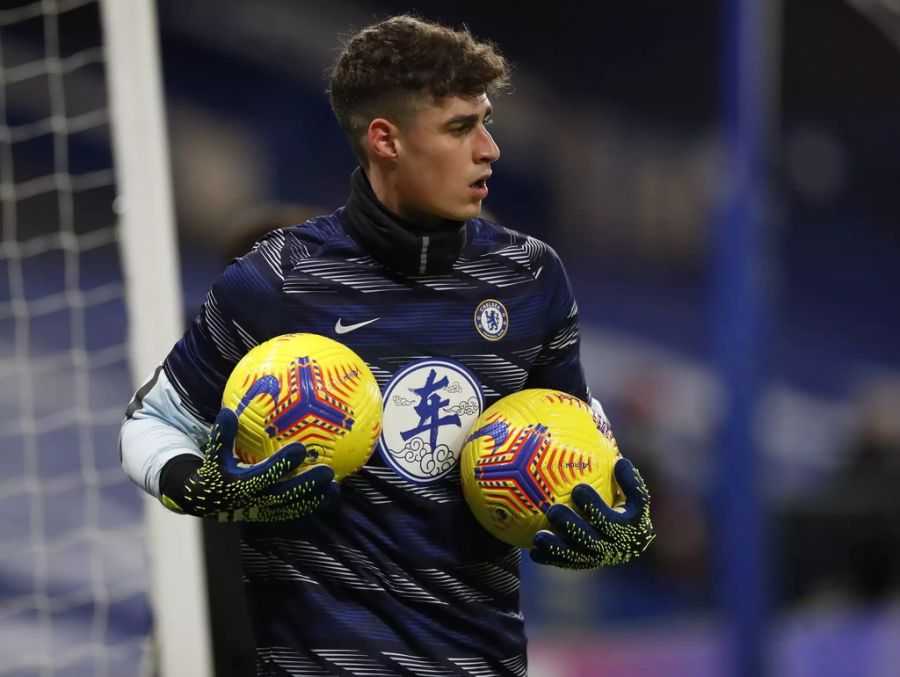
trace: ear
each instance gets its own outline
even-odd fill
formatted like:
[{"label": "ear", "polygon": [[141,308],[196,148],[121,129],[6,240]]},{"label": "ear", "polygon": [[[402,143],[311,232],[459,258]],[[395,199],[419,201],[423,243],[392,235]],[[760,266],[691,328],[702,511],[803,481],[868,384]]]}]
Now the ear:
[{"label": "ear", "polygon": [[367,131],[367,138],[372,159],[379,158],[385,160],[393,160],[397,158],[398,154],[398,150],[397,146],[399,130],[397,126],[384,118],[376,118],[371,121]]}]

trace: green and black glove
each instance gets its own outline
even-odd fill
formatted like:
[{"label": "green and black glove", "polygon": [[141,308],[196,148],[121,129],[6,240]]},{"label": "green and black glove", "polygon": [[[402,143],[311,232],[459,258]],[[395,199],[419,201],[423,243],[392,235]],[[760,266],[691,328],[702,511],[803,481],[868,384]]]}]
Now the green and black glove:
[{"label": "green and black glove", "polygon": [[176,512],[223,521],[271,522],[299,519],[329,504],[339,492],[332,468],[325,465],[315,465],[294,477],[286,478],[287,474],[300,466],[307,456],[306,448],[300,443],[288,444],[271,457],[257,464],[241,467],[233,451],[238,422],[233,410],[222,408],[202,449],[204,456],[202,460],[192,455],[178,456],[167,463],[161,475],[161,500],[166,507]]},{"label": "green and black glove", "polygon": [[616,479],[625,496],[626,501],[621,511],[608,506],[590,484],[580,484],[572,490],[573,501],[587,520],[565,505],[553,505],[545,514],[556,532],[540,531],[535,535],[530,555],[534,562],[570,569],[592,569],[626,562],[640,555],[656,537],[650,517],[650,497],[641,475],[626,458],[617,460],[614,471]]}]

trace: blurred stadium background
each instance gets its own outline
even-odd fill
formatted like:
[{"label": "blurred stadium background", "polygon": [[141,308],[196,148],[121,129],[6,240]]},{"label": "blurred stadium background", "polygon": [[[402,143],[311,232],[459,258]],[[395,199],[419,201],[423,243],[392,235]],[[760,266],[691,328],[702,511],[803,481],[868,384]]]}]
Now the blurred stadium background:
[{"label": "blurred stadium background", "polygon": [[[643,471],[653,494],[658,539],[645,557],[627,567],[577,575],[524,565],[523,601],[530,633],[531,675],[883,677],[900,674],[900,193],[900,1],[830,0],[555,3],[470,2],[159,0],[157,6],[186,316],[195,312],[222,265],[263,218],[291,223],[291,214],[332,210],[344,202],[354,161],[324,97],[324,72],[336,55],[339,36],[392,13],[413,10],[495,41],[516,66],[514,95],[495,99],[495,136],[502,150],[487,207],[498,222],[550,241],[566,261],[581,310],[584,361],[592,388],[605,405],[624,453]],[[124,291],[117,247],[105,78],[96,1],[0,2],[0,157],[3,233],[0,266],[0,675],[154,675],[141,500],[117,469],[116,429],[132,390],[127,364]],[[734,9],[769,7],[740,60]],[[750,152],[762,168],[745,193],[733,188]],[[216,674],[235,674],[239,660],[220,641]]]}]

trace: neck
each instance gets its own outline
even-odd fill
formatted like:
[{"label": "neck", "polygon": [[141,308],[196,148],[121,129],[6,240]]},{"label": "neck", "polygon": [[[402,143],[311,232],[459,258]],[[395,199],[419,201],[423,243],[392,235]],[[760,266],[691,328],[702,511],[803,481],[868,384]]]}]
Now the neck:
[{"label": "neck", "polygon": [[348,233],[366,252],[385,266],[409,275],[444,274],[450,271],[462,252],[466,242],[466,227],[464,222],[443,220],[440,227],[430,229],[404,218],[391,210],[377,196],[362,169],[356,169],[351,176],[351,192],[342,215],[342,222]]},{"label": "neck", "polygon": [[366,173],[373,192],[380,203],[392,213],[424,230],[428,231],[447,227],[448,220],[438,216],[413,208],[401,201],[399,191],[396,186],[396,175],[392,173],[384,173],[374,166],[370,166]]}]

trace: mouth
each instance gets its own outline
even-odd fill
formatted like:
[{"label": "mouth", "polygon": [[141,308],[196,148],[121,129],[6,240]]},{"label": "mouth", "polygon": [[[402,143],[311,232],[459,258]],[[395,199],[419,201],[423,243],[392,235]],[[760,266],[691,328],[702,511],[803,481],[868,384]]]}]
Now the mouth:
[{"label": "mouth", "polygon": [[482,199],[488,195],[487,181],[490,175],[488,174],[471,183],[469,187],[476,195]]}]

